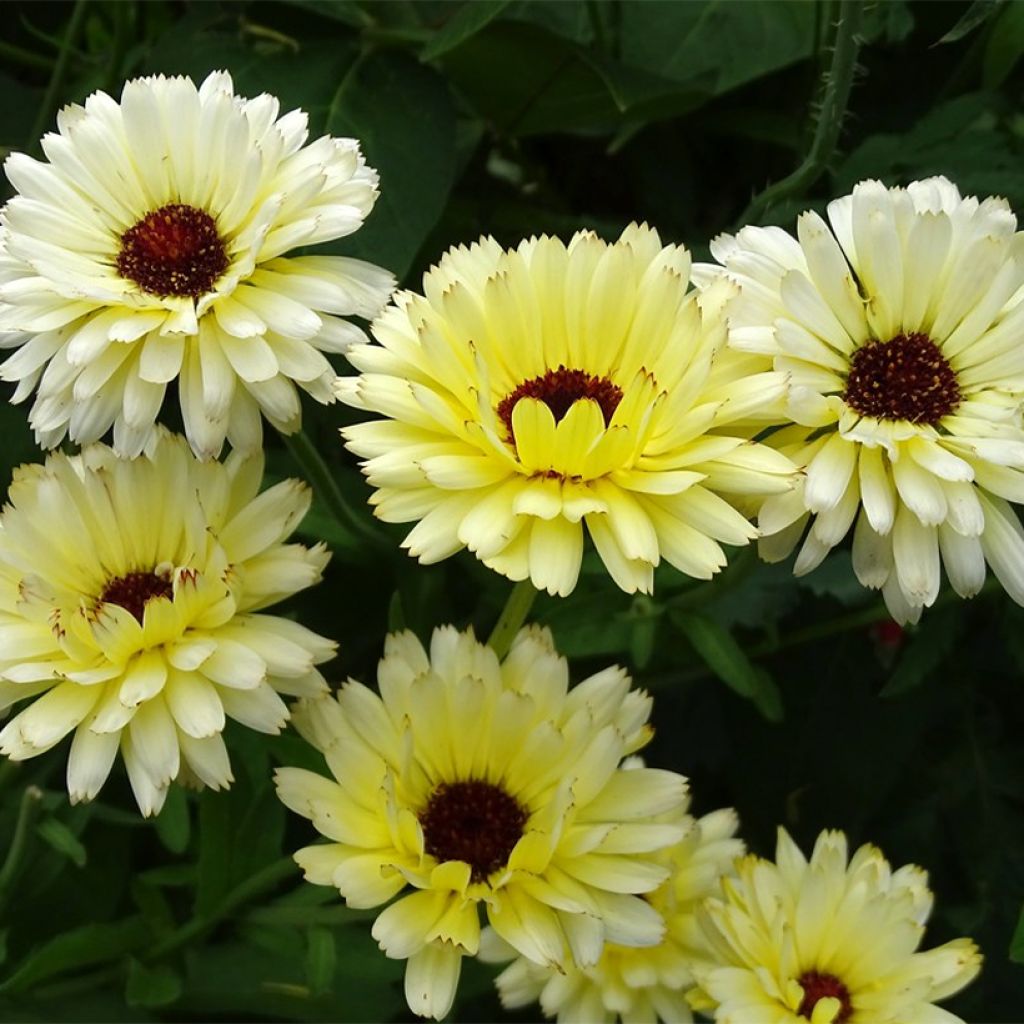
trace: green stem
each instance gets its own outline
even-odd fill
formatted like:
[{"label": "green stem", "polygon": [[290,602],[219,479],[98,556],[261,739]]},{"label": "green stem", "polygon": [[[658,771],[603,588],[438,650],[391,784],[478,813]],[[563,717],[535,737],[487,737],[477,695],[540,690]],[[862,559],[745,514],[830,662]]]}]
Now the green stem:
[{"label": "green stem", "polygon": [[151,946],[142,956],[145,961],[154,961],[176,951],[210,930],[240,907],[271,889],[297,870],[294,860],[289,855],[273,862],[241,883],[226,896],[216,909],[207,914],[193,918],[160,941]]},{"label": "green stem", "polygon": [[13,64],[50,71],[53,67],[55,62],[53,58],[44,56],[14,44],[0,40],[0,56]]},{"label": "green stem", "polygon": [[325,461],[305,431],[300,430],[296,433],[283,436],[284,442],[306,477],[317,496],[346,532],[350,533],[354,539],[369,544],[377,551],[383,550],[387,547],[381,536],[368,525],[349,505]]},{"label": "green stem", "polygon": [[499,659],[503,659],[508,652],[514,638],[524,623],[538,593],[528,579],[516,583],[510,592],[500,616],[489,637],[487,643],[495,652]]},{"label": "green stem", "polygon": [[45,94],[39,108],[28,142],[28,149],[38,148],[41,137],[56,109],[70,58],[83,23],[87,5],[86,0],[76,0],[71,16],[67,25]]},{"label": "green stem", "polygon": [[0,873],[0,906],[6,903],[9,891],[16,879],[27,853],[32,828],[40,806],[43,792],[38,786],[29,785],[24,790],[12,839]]},{"label": "green stem", "polygon": [[130,28],[136,14],[133,0],[120,0],[112,6],[114,34],[112,50],[107,70],[106,85],[108,93],[113,93],[124,77],[124,63],[131,36]]},{"label": "green stem", "polygon": [[817,180],[824,171],[837,145],[850,93],[860,42],[857,36],[863,8],[863,0],[840,0],[832,58],[824,78],[824,87],[820,111],[813,140],[806,156],[798,168],[785,178],[768,186],[751,201],[740,220],[741,224],[760,223],[772,206],[789,197],[803,192]]}]

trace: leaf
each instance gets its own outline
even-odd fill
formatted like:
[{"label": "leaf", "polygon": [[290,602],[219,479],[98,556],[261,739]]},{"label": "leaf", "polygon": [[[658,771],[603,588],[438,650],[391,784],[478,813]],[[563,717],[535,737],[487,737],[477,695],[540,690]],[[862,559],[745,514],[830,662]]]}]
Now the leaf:
[{"label": "leaf", "polygon": [[66,971],[75,970],[116,959],[142,946],[148,939],[148,930],[139,916],[133,916],[113,924],[90,924],[59,934],[31,953],[9,977],[0,984],[0,993],[12,993],[26,991],[40,981]]},{"label": "leaf", "polygon": [[1020,914],[1015,931],[1010,943],[1009,956],[1011,960],[1017,963],[1024,964],[1024,905],[1022,905]]},{"label": "leaf", "polygon": [[204,916],[218,906],[224,894],[229,890],[231,881],[230,866],[230,856],[233,839],[230,816],[224,794],[206,790],[200,794],[198,822],[199,834],[199,847],[195,910],[197,916]]},{"label": "leaf", "polygon": [[327,112],[326,129],[332,134],[359,138],[368,161],[380,174],[380,197],[364,227],[353,238],[344,240],[344,254],[365,258],[389,268],[402,280],[414,262],[421,247],[440,218],[455,178],[455,111],[444,79],[430,68],[400,53],[379,51],[353,62],[338,88]]},{"label": "leaf", "polygon": [[956,42],[964,38],[995,15],[1005,0],[975,0],[961,16],[952,28],[948,31],[938,40],[938,44],[947,44]]},{"label": "leaf", "polygon": [[466,41],[499,15],[508,7],[511,0],[474,0],[473,3],[464,4],[435,35],[421,53],[420,58],[425,61],[433,60]]},{"label": "leaf", "polygon": [[145,966],[133,957],[129,961],[129,966],[125,989],[125,1001],[131,1007],[159,1007],[168,1005],[176,1001],[182,993],[182,982],[177,973],[167,966],[149,967]]},{"label": "leaf", "polygon": [[999,88],[1014,69],[1024,52],[1024,5],[1017,2],[1004,6],[987,39],[982,64],[982,84],[989,89]]},{"label": "leaf", "polygon": [[882,697],[894,697],[908,692],[921,684],[928,676],[939,668],[956,645],[966,627],[966,618],[958,605],[948,605],[926,612],[920,625],[915,629],[890,678],[881,691]]},{"label": "leaf", "polygon": [[696,613],[672,609],[670,619],[680,630],[712,671],[738,694],[752,701],[765,718],[775,723],[783,719],[781,695],[775,683],[766,670],[752,663],[733,636],[717,622]]},{"label": "leaf", "polygon": [[36,826],[36,834],[55,850],[71,860],[80,869],[86,865],[88,857],[86,848],[74,833],[61,821],[53,816],[45,819]]},{"label": "leaf", "polygon": [[311,992],[316,996],[326,994],[332,990],[337,958],[334,935],[330,929],[320,926],[308,928],[308,938],[306,966],[306,976]]},{"label": "leaf", "polygon": [[154,821],[155,830],[162,843],[168,851],[174,854],[181,854],[187,849],[191,833],[191,822],[189,806],[185,791],[179,786],[173,786],[169,788],[164,806]]}]

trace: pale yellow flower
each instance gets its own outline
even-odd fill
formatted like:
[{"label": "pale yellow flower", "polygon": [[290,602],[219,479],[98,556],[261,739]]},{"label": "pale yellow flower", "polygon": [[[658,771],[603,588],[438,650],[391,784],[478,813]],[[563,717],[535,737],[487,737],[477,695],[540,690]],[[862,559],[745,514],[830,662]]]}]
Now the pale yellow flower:
[{"label": "pale yellow flower", "polygon": [[387,418],[344,429],[349,448],[363,458],[376,515],[388,522],[417,522],[403,543],[422,562],[437,562],[466,546],[488,566],[514,580],[530,579],[537,588],[565,596],[576,587],[587,531],[615,582],[626,591],[651,591],[654,567],[663,560],[695,578],[708,579],[726,563],[720,543],[743,546],[757,533],[731,501],[782,493],[791,487],[792,464],[776,452],[748,440],[784,392],[785,375],[766,371],[767,359],[728,351],[721,307],[734,290],[727,282],[700,295],[689,289],[690,255],[682,246],[663,246],[656,231],[632,224],[613,245],[586,231],[575,235],[568,246],[553,237],[533,238],[506,252],[492,239],[450,250],[423,278],[423,295],[402,291],[372,327],[378,345],[354,345],[346,354],[362,374],[336,382],[342,401]]}]

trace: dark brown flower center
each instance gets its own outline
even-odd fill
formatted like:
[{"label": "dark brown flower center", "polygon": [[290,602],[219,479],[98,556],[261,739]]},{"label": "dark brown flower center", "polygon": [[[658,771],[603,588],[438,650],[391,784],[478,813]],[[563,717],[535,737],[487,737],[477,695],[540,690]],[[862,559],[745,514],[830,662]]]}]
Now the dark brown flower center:
[{"label": "dark brown flower center", "polygon": [[115,604],[130,612],[141,625],[144,611],[148,601],[154,598],[173,598],[173,588],[170,578],[151,572],[139,571],[111,579],[104,588],[99,598],[99,602]]},{"label": "dark brown flower center", "polygon": [[833,1024],[844,1024],[851,1019],[853,1009],[850,994],[845,985],[834,975],[810,971],[799,977],[799,983],[805,993],[797,1013],[809,1020],[817,1003],[822,999],[830,997],[837,999],[840,1004],[840,1011]]},{"label": "dark brown flower center", "polygon": [[529,397],[543,401],[551,411],[556,423],[567,414],[573,403],[581,399],[591,399],[598,403],[607,427],[623,395],[622,389],[607,378],[599,377],[578,369],[569,369],[562,364],[555,370],[549,370],[545,374],[522,382],[498,404],[497,413],[505,424],[509,440],[514,440],[512,421],[513,410],[520,399]]},{"label": "dark brown flower center", "polygon": [[148,293],[159,296],[189,296],[196,298],[208,291],[228,266],[228,256],[214,220],[207,212],[185,204],[168,204],[148,214],[121,236],[121,248],[116,261],[117,270],[123,278],[132,280]]},{"label": "dark brown flower center", "polygon": [[899,334],[887,342],[869,341],[853,353],[844,398],[849,406],[863,415],[885,420],[907,420],[913,423],[935,425],[942,417],[955,411],[961,400],[961,390],[954,371],[936,344],[925,333]]},{"label": "dark brown flower center", "polygon": [[502,789],[485,781],[474,780],[454,783],[443,783],[434,791],[419,818],[424,834],[426,852],[441,861],[459,860],[468,863],[472,870],[472,882],[482,882],[492,873],[505,865],[516,843],[522,836],[528,813],[516,800]]}]

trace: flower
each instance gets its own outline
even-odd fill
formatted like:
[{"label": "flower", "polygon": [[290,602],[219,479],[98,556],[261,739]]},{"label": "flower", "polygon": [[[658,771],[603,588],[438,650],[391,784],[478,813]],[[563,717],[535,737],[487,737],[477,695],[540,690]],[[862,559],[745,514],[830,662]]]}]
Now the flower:
[{"label": "flower", "polygon": [[[751,227],[716,239],[711,250],[741,291],[729,307],[731,346],[773,357],[776,370],[789,374],[788,414],[800,426],[782,430],[772,442],[805,470],[805,482],[790,493],[764,501],[759,518],[763,554],[772,561],[786,557],[799,540],[809,517],[813,521],[794,566],[798,575],[814,569],[855,524],[852,561],[860,582],[881,589],[891,613],[900,622],[915,621],[939,593],[941,563],[954,590],[962,597],[974,596],[984,583],[987,562],[1013,599],[1024,604],[1024,534],[1009,501],[1024,501],[1024,436],[1020,408],[1024,385],[1024,291],[1024,240],[1004,199],[964,198],[946,178],[934,178],[891,189],[867,180],[827,207],[830,227],[813,211],[799,217],[797,240],[780,229]],[[695,274],[702,284],[717,278],[722,268],[703,266]]]},{"label": "flower", "polygon": [[145,816],[159,812],[173,779],[197,781],[218,790],[233,780],[222,733],[227,716],[261,732],[277,733],[290,715],[279,694],[311,695],[327,688],[315,665],[332,657],[335,645],[295,622],[264,613],[265,608],[318,581],[329,556],[324,548],[283,543],[310,506],[308,488],[289,479],[257,495],[263,468],[262,454],[232,453],[226,462],[197,463],[182,438],[160,431],[147,455],[124,461],[105,445],[92,445],[76,456],[53,453],[44,464],[17,469],[0,522],[0,710],[42,693],[0,730],[0,752],[17,761],[44,753],[74,730],[66,780],[72,802],[93,798],[105,782],[120,746],[137,803]]},{"label": "flower", "polygon": [[661,914],[638,895],[656,890],[669,873],[655,854],[683,837],[686,780],[671,772],[649,769],[620,770],[620,761],[649,740],[650,697],[631,690],[629,677],[619,668],[606,669],[569,690],[567,662],[555,652],[549,631],[530,626],[519,633],[503,663],[470,633],[446,627],[434,631],[428,655],[411,632],[390,635],[377,673],[381,696],[352,680],[335,697],[300,702],[294,720],[301,734],[325,754],[334,780],[297,768],[278,769],[278,793],[287,807],[308,818],[330,843],[302,848],[294,856],[312,883],[336,886],[351,908],[372,908],[403,894],[376,918],[372,933],[388,957],[408,960],[405,985],[409,1007],[420,1015],[442,1018],[452,1005],[463,956],[479,952],[481,906],[494,930],[517,951],[539,965],[595,964],[607,939],[626,946],[656,945],[665,931]]},{"label": "flower", "polygon": [[358,229],[376,200],[377,173],[366,165],[355,140],[323,137],[307,146],[307,116],[298,109],[278,118],[278,101],[267,93],[250,100],[236,96],[228,73],[215,71],[197,88],[189,78],[156,76],[128,81],[119,103],[101,91],[59,113],[56,130],[41,141],[48,163],[14,153],[3,167],[16,191],[0,217],[0,347],[18,349],[0,367],[0,379],[19,382],[13,401],[22,401],[39,385],[29,418],[41,447],[55,447],[66,435],[82,444],[100,439],[112,425],[118,454],[137,455],[150,440],[168,383],[176,378],[185,430],[194,451],[203,458],[219,453],[227,435],[234,447],[259,448],[261,440],[260,410],[281,432],[295,432],[302,416],[295,384],[321,402],[331,402],[334,371],[322,352],[338,352],[365,335],[340,315],[375,316],[392,289],[392,275],[365,262],[334,256],[284,256],[291,250],[348,235]]},{"label": "flower", "polygon": [[964,1022],[932,1005],[966,986],[980,970],[981,956],[972,940],[961,938],[924,952],[917,952],[932,905],[926,872],[911,864],[894,872],[877,847],[863,845],[848,862],[846,836],[841,832],[822,831],[808,863],[784,829],[779,829],[775,864],[750,854],[737,863],[738,879],[723,879],[721,896],[707,900],[699,918],[717,965],[700,973],[702,995],[692,1001],[699,1009],[712,1010],[717,1024],[743,1024],[757,1020],[793,1024],[923,1024]]},{"label": "flower", "polygon": [[465,547],[498,573],[565,596],[576,586],[583,549],[583,522],[614,581],[626,591],[651,591],[653,568],[663,559],[693,577],[708,579],[727,561],[718,542],[742,546],[757,532],[722,495],[760,497],[788,490],[793,467],[786,458],[747,439],[785,387],[784,375],[764,371],[768,361],[727,351],[721,305],[734,289],[726,283],[699,296],[688,289],[690,255],[682,246],[662,247],[657,231],[632,224],[613,245],[580,231],[567,246],[552,237],[533,238],[506,252],[492,238],[451,250],[423,277],[424,296],[402,291],[372,326],[378,344],[352,345],[346,356],[363,373],[335,382],[341,400],[389,418],[343,429],[350,450],[363,457],[376,515],[388,522],[418,522],[403,543],[422,563],[436,562]]},{"label": "flower", "polygon": [[[658,856],[670,868],[671,876],[646,898],[666,919],[667,931],[659,946],[634,948],[608,943],[596,965],[580,968],[569,965],[562,973],[519,956],[496,980],[502,1003],[508,1009],[523,1007],[538,999],[545,1015],[563,1022],[573,1021],[604,1024],[619,1020],[629,1024],[661,1020],[675,1022],[693,1020],[685,994],[694,984],[693,966],[707,958],[694,915],[702,899],[718,890],[720,878],[731,873],[734,859],[743,853],[743,843],[734,836],[739,822],[734,811],[726,808],[697,819],[687,816],[687,830],[681,841]],[[489,929],[482,937],[488,960],[507,960],[512,951]]]}]

